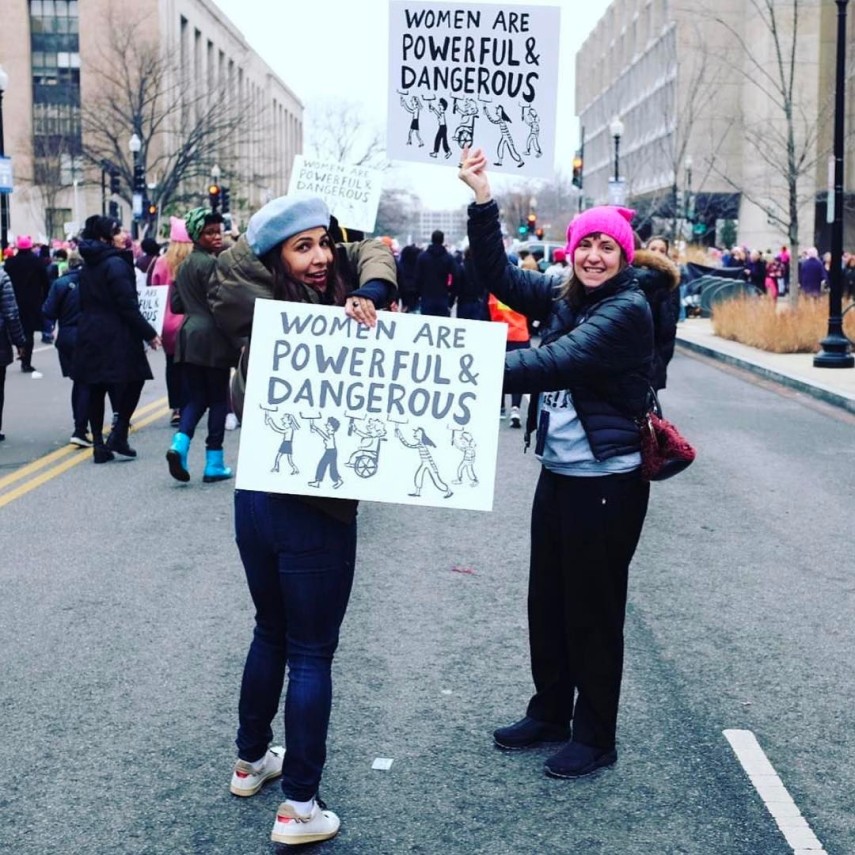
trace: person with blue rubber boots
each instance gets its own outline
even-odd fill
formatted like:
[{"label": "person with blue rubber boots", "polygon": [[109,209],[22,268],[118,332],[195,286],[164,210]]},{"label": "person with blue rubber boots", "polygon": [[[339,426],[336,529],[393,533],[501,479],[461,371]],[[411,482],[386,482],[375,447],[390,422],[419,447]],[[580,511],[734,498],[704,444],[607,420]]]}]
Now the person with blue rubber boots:
[{"label": "person with blue rubber boots", "polygon": [[180,409],[180,420],[178,430],[166,455],[170,474],[178,481],[189,482],[188,452],[197,425],[207,409],[208,415],[208,431],[206,441],[206,460],[203,482],[215,482],[232,478],[232,470],[225,465],[223,447],[226,417],[228,412],[230,371],[238,363],[239,351],[215,323],[208,301],[208,294],[214,280],[218,254],[223,248],[223,217],[218,213],[201,207],[192,210],[185,217],[187,232],[194,245],[193,250],[179,269],[170,299],[171,311],[184,316],[177,338],[174,360],[182,365],[185,398]]}]

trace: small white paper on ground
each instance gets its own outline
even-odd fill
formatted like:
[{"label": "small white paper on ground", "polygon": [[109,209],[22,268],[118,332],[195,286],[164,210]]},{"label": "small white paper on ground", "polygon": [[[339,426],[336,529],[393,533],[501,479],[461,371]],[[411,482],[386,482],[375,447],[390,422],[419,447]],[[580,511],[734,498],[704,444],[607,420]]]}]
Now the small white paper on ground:
[{"label": "small white paper on ground", "polygon": [[386,771],[390,769],[393,763],[393,758],[384,758],[378,757],[373,761],[372,765],[372,769],[377,770],[381,770]]}]

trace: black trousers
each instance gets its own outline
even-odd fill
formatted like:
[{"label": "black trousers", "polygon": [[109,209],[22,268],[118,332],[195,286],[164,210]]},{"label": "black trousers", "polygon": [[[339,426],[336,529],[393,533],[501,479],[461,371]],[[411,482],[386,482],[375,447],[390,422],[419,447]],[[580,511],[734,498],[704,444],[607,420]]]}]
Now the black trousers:
[{"label": "black trousers", "polygon": [[3,412],[5,400],[5,387],[7,366],[3,365],[0,365],[0,432],[2,432],[2,428]]},{"label": "black trousers", "polygon": [[637,474],[594,477],[571,477],[554,474],[543,468],[535,493],[531,527],[531,555],[528,606],[531,661],[535,690],[526,714],[535,719],[565,725],[571,723],[573,741],[609,749],[614,746],[623,663],[623,637],[629,565],[637,545],[648,506],[649,484]]}]

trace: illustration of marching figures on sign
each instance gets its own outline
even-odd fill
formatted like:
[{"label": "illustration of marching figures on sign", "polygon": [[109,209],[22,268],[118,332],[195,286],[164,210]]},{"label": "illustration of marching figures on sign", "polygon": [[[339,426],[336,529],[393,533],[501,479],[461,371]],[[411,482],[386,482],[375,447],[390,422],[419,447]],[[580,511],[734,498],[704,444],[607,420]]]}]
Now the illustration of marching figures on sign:
[{"label": "illustration of marching figures on sign", "polygon": [[416,427],[412,432],[412,440],[408,441],[404,436],[399,427],[395,427],[395,435],[404,446],[411,449],[417,449],[419,454],[419,464],[413,476],[414,492],[408,493],[412,497],[420,497],[426,473],[433,483],[443,494],[443,498],[450,498],[453,494],[447,484],[443,481],[438,468],[431,454],[430,449],[436,446],[421,427]]},{"label": "illustration of marching figures on sign", "polygon": [[476,442],[470,433],[464,429],[452,428],[452,445],[462,452],[462,458],[458,466],[456,479],[452,480],[452,484],[459,485],[467,479],[472,487],[477,486],[479,482],[474,468],[476,453]]},{"label": "illustration of marching figures on sign", "polygon": [[294,432],[301,427],[296,419],[290,413],[283,413],[278,424],[273,419],[272,414],[277,412],[278,408],[271,409],[262,407],[265,413],[264,420],[266,425],[282,437],[271,472],[278,473],[280,469],[280,462],[283,455],[285,456],[293,475],[299,474],[299,470],[293,459],[293,442]]},{"label": "illustration of marching figures on sign", "polygon": [[[441,149],[446,161],[452,154],[448,143],[447,108],[459,122],[450,136],[461,149],[471,144],[496,152],[494,163],[502,172],[522,169],[531,177],[551,177],[554,164],[560,17],[559,7],[409,2],[393,0],[390,4],[390,33],[387,149],[391,159],[423,163],[436,162]],[[423,153],[425,144],[421,137],[420,116],[425,107],[436,118],[437,128],[432,150]],[[478,117],[488,120],[476,126]],[[517,119],[516,104],[521,112]]]},{"label": "illustration of marching figures on sign", "polygon": [[[501,323],[379,312],[375,327],[368,328],[347,317],[340,307],[256,300],[236,480],[237,489],[479,510],[492,509],[499,436],[493,403],[500,398],[506,330]],[[457,492],[449,483],[467,485]]]}]

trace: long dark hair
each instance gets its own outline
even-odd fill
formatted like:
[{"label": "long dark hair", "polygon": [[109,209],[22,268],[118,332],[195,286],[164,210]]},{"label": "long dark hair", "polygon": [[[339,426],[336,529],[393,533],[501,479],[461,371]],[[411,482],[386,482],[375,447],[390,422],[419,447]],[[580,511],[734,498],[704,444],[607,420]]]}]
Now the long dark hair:
[{"label": "long dark hair", "polygon": [[[298,281],[292,274],[288,266],[282,258],[283,240],[259,259],[271,271],[273,278],[273,299],[296,302],[306,302],[304,289],[312,287]],[[347,295],[347,288],[339,270],[338,257],[338,248],[327,231],[326,234],[331,240],[332,262],[329,271],[325,292],[319,292],[322,303],[339,306],[343,306]]]}]

